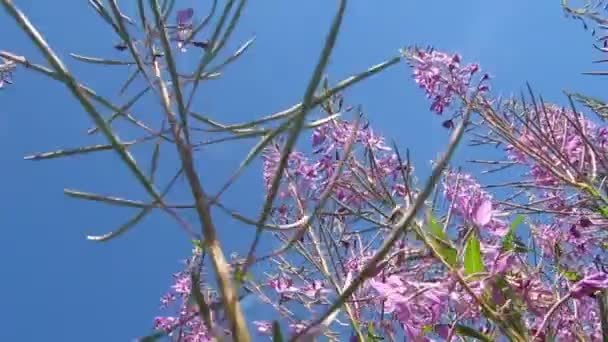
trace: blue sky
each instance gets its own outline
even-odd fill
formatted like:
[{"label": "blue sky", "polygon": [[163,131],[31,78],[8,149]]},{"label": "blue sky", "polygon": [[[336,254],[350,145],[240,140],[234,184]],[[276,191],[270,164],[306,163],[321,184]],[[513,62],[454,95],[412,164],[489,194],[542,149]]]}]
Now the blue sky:
[{"label": "blue sky", "polygon": [[[26,154],[104,142],[101,138],[83,134],[92,122],[62,86],[20,68],[15,75],[15,85],[0,91],[0,183],[0,228],[2,232],[0,255],[3,278],[0,341],[125,341],[149,333],[153,317],[158,314],[158,299],[170,286],[171,276],[191,250],[188,238],[166,215],[153,214],[123,238],[104,245],[86,241],[86,234],[108,232],[134,215],[130,210],[74,200],[63,195],[62,189],[69,188],[145,200],[145,194],[113,153],[106,152],[68,159],[39,162],[23,161]],[[599,96],[604,80],[579,74],[597,67],[590,63],[598,54],[591,48],[592,38],[579,22],[564,18],[558,1],[380,1],[352,0],[327,73],[334,82],[396,55],[402,46],[418,44],[461,53],[465,61],[476,61],[493,76],[493,92],[505,95],[520,93],[527,81],[548,100],[565,104],[561,90],[573,90]],[[300,100],[335,10],[335,2],[326,0],[288,1],[250,1],[229,50],[256,34],[257,40],[248,53],[229,68],[223,78],[204,85],[194,107],[213,118],[227,123],[240,122],[283,109]],[[399,65],[345,92],[347,103],[362,105],[374,128],[403,148],[409,147],[422,177],[445,142],[446,132],[440,125],[442,119],[428,112],[429,105],[410,78],[407,66]],[[69,52],[102,57],[118,56],[111,46],[118,40],[83,0],[63,0],[60,7],[53,1],[15,0],[80,80],[118,103],[125,100],[117,95],[116,81],[125,76],[124,71],[84,65],[69,59]],[[249,146],[237,143],[202,151],[196,158],[202,179],[212,191],[240,161]],[[225,201],[250,216],[258,212],[263,197],[260,164],[256,163],[227,195]],[[42,62],[39,54],[5,13],[0,11],[0,47]],[[227,251],[240,250],[250,242],[251,230],[221,216],[216,222]],[[149,100],[136,110],[145,120],[160,117],[159,107]],[[175,159],[165,158],[159,177],[165,180],[171,177]],[[204,7],[207,0],[177,0],[178,7]],[[135,148],[135,155],[144,162],[149,158],[149,149]],[[188,200],[187,193],[182,191],[171,196],[176,203]],[[191,54],[180,57],[185,64],[196,62]],[[248,319],[253,317],[252,305],[246,305]]]}]

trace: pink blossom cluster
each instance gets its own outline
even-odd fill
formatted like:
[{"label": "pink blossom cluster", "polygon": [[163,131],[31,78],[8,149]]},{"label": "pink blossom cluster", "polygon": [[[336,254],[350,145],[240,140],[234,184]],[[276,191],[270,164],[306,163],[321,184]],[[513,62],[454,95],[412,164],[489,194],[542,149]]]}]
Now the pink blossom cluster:
[{"label": "pink blossom cluster", "polygon": [[[331,185],[333,189],[332,193],[339,202],[358,208],[364,205],[367,198],[383,196],[386,191],[391,195],[404,196],[404,183],[399,180],[400,174],[400,167],[397,156],[393,150],[387,146],[383,138],[377,135],[367,124],[357,128],[353,123],[336,119],[313,130],[311,147],[314,151],[308,156],[298,151],[293,151],[288,158],[288,165],[281,180],[281,185],[279,197],[284,198],[295,195],[301,203],[317,201],[322,193]],[[283,146],[277,143],[265,148],[263,156],[263,179],[268,191],[276,174]],[[329,182],[342,162],[348,164],[333,185]],[[350,139],[354,143],[354,152],[344,162],[346,145]],[[367,154],[366,158],[362,160],[353,156],[359,154]],[[388,182],[386,190],[380,188],[384,182]]]},{"label": "pink blossom cluster", "polygon": [[[479,66],[476,64],[461,65],[461,56],[457,54],[452,55],[432,49],[426,50],[420,49],[406,50],[406,56],[413,70],[414,81],[425,91],[427,97],[432,100],[431,110],[441,115],[446,108],[450,107],[454,100],[462,99],[468,95],[472,87],[471,83],[473,76],[479,72]],[[479,85],[475,87],[479,92],[484,92],[488,90],[488,86],[481,83],[489,78],[487,74],[482,77]]]},{"label": "pink blossom cluster", "polygon": [[496,214],[495,206],[492,201],[492,196],[481,188],[480,184],[469,174],[447,170],[443,181],[445,198],[449,201],[451,212],[458,216],[466,223],[473,224],[481,228],[485,228],[487,231],[499,236],[504,236],[507,231],[507,226],[504,222],[497,219]]},{"label": "pink blossom cluster", "polygon": [[521,108],[533,118],[532,122],[515,125],[517,140],[525,149],[510,144],[507,148],[510,158],[522,164],[531,164],[530,174],[538,185],[547,186],[554,186],[564,182],[555,174],[557,172],[567,178],[578,179],[595,175],[606,172],[606,153],[608,128],[599,126],[579,113],[553,105],[544,105],[541,109],[528,108]]},{"label": "pink blossom cluster", "polygon": [[[524,174],[531,177],[517,197],[503,199],[484,188],[472,174],[451,168],[444,172],[440,196],[445,206],[434,206],[435,222],[420,219],[412,224],[433,238],[425,241],[411,229],[391,248],[388,255],[371,270],[370,276],[353,294],[335,318],[315,332],[343,340],[346,335],[356,342],[358,333],[383,336],[391,340],[404,336],[407,341],[448,341],[468,328],[498,341],[506,329],[481,309],[481,302],[498,312],[499,319],[509,316],[508,323],[530,339],[547,340],[602,340],[597,291],[608,288],[608,275],[604,270],[606,218],[598,214],[597,201],[591,201],[589,193],[571,185],[583,181],[593,182],[608,170],[601,164],[606,154],[606,130],[576,113],[546,104],[533,118],[501,125],[508,163],[525,168]],[[271,218],[280,224],[294,222],[311,213],[329,186],[332,190],[329,199],[291,249],[271,258],[263,272],[248,280],[249,290],[276,312],[276,320],[288,326],[290,334],[297,334],[307,328],[367,266],[384,241],[395,230],[389,218],[397,206],[409,207],[418,194],[412,167],[368,124],[333,118],[312,130],[309,150],[291,151],[285,171],[280,176],[279,198]],[[468,97],[480,91],[490,97],[485,75],[475,87],[471,78],[480,70],[476,63],[462,66],[460,56],[434,51],[413,50],[407,54],[417,84],[425,90],[433,111],[441,113],[456,101],[479,105]],[[187,304],[192,289],[188,277],[178,276],[171,294],[163,299],[164,304],[179,302],[177,315],[157,319],[155,326],[192,342],[211,337],[197,314],[197,307]],[[273,182],[284,146],[279,139],[264,150],[262,176],[267,192]],[[260,335],[273,335],[273,322],[269,320],[252,320]],[[293,236],[293,231],[273,233],[282,245]],[[489,105],[475,109],[483,119],[484,111],[500,111]],[[540,214],[524,216],[519,226],[513,223],[521,212]],[[481,263],[473,277],[470,273],[471,263]],[[505,138],[506,127],[512,131],[512,140]],[[431,250],[428,241],[438,242]],[[443,253],[441,261],[435,253]],[[566,179],[573,180],[566,188]]]},{"label": "pink blossom cluster", "polygon": [[[173,340],[188,342],[206,342],[215,341],[218,335],[224,336],[228,334],[223,327],[223,322],[213,319],[213,330],[211,331],[201,317],[198,306],[193,294],[192,273],[199,267],[200,259],[200,250],[196,249],[194,255],[186,261],[186,267],[184,271],[181,271],[173,275],[173,284],[169,292],[161,298],[161,309],[170,311],[172,313],[167,316],[157,316],[154,320],[154,329],[163,332]],[[205,295],[209,294],[206,302],[212,304],[215,302],[215,293],[205,282],[201,281],[196,285],[200,290],[201,294]],[[216,310],[211,310],[212,313],[220,312]]]}]

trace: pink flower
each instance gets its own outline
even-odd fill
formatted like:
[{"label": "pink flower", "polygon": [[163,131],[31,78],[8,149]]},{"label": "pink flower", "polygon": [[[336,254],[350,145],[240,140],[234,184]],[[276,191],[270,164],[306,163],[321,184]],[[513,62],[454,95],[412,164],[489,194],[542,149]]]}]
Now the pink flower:
[{"label": "pink flower", "polygon": [[[461,58],[459,54],[450,55],[446,53],[434,50],[413,49],[406,51],[406,57],[412,67],[415,81],[425,92],[428,98],[432,100],[431,110],[441,115],[445,108],[449,107],[455,97],[465,97],[470,87],[472,76],[480,70],[478,64],[469,64],[465,66],[460,66]],[[483,91],[487,90],[487,86],[480,86],[479,90]],[[488,79],[485,75],[483,80]]]},{"label": "pink flower", "polygon": [[482,227],[486,225],[491,222],[492,216],[492,202],[488,199],[484,199],[475,210],[473,220],[478,226]]},{"label": "pink flower", "polygon": [[157,330],[169,331],[172,330],[176,323],[177,323],[178,319],[174,317],[165,317],[159,316],[154,319],[154,328]]},{"label": "pink flower", "polygon": [[[589,172],[594,162],[600,167],[606,163],[597,163],[594,158],[604,159],[604,154],[606,153],[605,136],[607,132],[579,113],[553,105],[544,105],[541,110],[534,108],[522,108],[531,113],[542,112],[531,121],[535,124],[521,124],[515,129],[518,134],[517,140],[524,148],[511,145],[506,150],[511,159],[530,168],[530,174],[538,186],[556,186],[563,181],[556,176],[554,170],[562,174],[578,175],[582,172]],[[589,153],[589,142],[593,147],[593,153]],[[542,155],[542,160],[538,157]]]},{"label": "pink flower", "polygon": [[192,25],[192,19],[194,11],[191,7],[186,9],[180,10],[177,11],[177,26],[176,39],[178,43],[178,48],[185,52],[184,43],[189,37],[192,32],[193,23]]},{"label": "pink flower", "polygon": [[[313,185],[317,175],[315,168],[309,164],[307,158],[301,152],[292,151],[288,158],[287,166],[284,169],[284,173],[280,184],[286,184],[291,181],[298,185],[298,188],[304,190],[313,188]],[[278,170],[281,154],[281,150],[277,144],[274,144],[264,149],[262,157],[263,159],[263,178],[266,185],[266,190],[269,191],[275,176]]]},{"label": "pink flower", "polygon": [[508,227],[504,222],[494,219],[494,213],[492,201],[492,197],[485,191],[481,187],[471,175],[465,173],[461,173],[450,170],[445,175],[443,184],[444,188],[444,193],[452,208],[452,212],[466,222],[472,223],[491,232],[493,235],[502,236],[508,231]]},{"label": "pink flower", "polygon": [[588,275],[581,280],[576,283],[572,288],[570,292],[572,297],[579,299],[585,296],[587,296],[599,290],[608,288],[608,274],[601,272],[595,272]]},{"label": "pink flower", "polygon": [[175,292],[176,293],[180,295],[189,295],[191,290],[191,279],[189,274],[179,274],[176,278],[175,284],[171,287]]},{"label": "pink flower", "polygon": [[439,319],[447,301],[447,292],[441,290],[434,284],[412,283],[402,280],[400,276],[394,275],[388,277],[383,281],[378,281],[374,279],[370,280],[371,287],[374,288],[385,301],[384,304],[385,312],[390,313],[394,313],[398,320],[404,326],[406,335],[409,340],[417,340],[425,327],[429,325],[434,325]]}]

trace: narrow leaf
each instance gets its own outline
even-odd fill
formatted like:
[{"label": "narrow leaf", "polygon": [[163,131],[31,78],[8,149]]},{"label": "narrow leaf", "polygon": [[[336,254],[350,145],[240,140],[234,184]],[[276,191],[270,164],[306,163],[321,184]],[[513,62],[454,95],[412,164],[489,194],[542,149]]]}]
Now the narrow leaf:
[{"label": "narrow leaf", "polygon": [[470,327],[462,325],[456,325],[455,330],[455,332],[459,335],[474,338],[481,341],[486,342],[490,342],[494,340],[490,337]]},{"label": "narrow leaf", "polygon": [[481,254],[480,243],[475,233],[470,235],[465,247],[464,260],[464,264],[465,274],[468,275],[479,273],[484,271],[483,260]]},{"label": "narrow leaf", "polygon": [[[34,160],[36,161],[41,160],[58,158],[88,153],[102,151],[112,150],[115,148],[110,144],[101,144],[97,145],[75,148],[67,149],[63,149],[49,152],[39,153],[31,155],[24,157],[25,160]],[[135,141],[130,141],[120,143],[124,146],[128,146],[137,142]]]},{"label": "narrow leaf", "polygon": [[515,247],[515,231],[519,225],[523,222],[524,218],[522,215],[518,215],[514,220],[511,225],[509,231],[504,237],[502,241],[502,250],[505,251],[509,251],[514,249]]},{"label": "narrow leaf", "polygon": [[429,222],[428,227],[431,238],[429,241],[434,247],[449,264],[453,266],[457,264],[457,250],[449,244],[447,237],[441,226],[432,215],[429,215]]},{"label": "narrow leaf", "polygon": [[134,62],[115,60],[92,57],[85,56],[72,53],[69,55],[76,59],[83,62],[96,64],[113,65],[132,65],[136,64]]},{"label": "narrow leaf", "polygon": [[279,325],[278,321],[274,321],[273,324],[273,342],[283,342],[283,337],[281,331],[280,325]]}]

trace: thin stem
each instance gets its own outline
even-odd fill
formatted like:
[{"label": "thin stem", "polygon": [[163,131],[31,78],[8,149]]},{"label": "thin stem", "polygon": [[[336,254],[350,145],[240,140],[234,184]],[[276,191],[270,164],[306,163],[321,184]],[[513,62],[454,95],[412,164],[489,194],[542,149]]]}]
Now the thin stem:
[{"label": "thin stem", "polygon": [[14,6],[11,0],[2,0],[2,4],[9,14],[29,37],[43,54],[55,70],[60,80],[66,85],[73,95],[77,98],[81,105],[94,121],[125,163],[135,175],[138,180],[152,197],[156,200],[162,203],[162,199],[155,187],[147,178],[138,166],[135,160],[122,144],[118,137],[106,123],[102,116],[97,111],[75,79],[71,75],[64,64],[49,46],[43,37],[22,12]]},{"label": "thin stem", "polygon": [[177,124],[176,117],[171,108],[169,94],[165,83],[162,78],[159,63],[154,61],[154,74],[157,79],[160,88],[161,100],[174,136],[176,148],[179,154],[184,172],[190,186],[191,193],[195,200],[195,205],[204,238],[203,246],[205,251],[209,253],[215,273],[218,279],[222,302],[235,340],[247,342],[250,338],[245,318],[241,309],[236,290],[233,285],[230,273],[231,267],[227,262],[218,239],[216,230],[212,220],[206,195],[194,165],[191,148],[185,144],[180,134],[180,129]]}]

